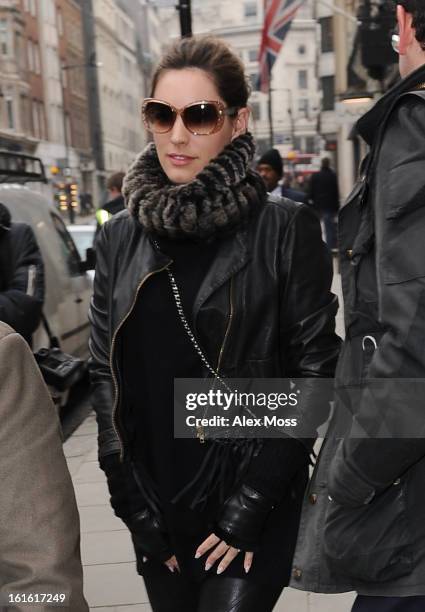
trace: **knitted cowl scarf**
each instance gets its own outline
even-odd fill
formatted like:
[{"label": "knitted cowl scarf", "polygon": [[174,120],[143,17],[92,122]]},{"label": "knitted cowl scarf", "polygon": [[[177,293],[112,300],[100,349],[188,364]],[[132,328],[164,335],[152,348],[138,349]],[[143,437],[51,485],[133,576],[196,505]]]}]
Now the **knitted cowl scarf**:
[{"label": "knitted cowl scarf", "polygon": [[173,239],[211,240],[220,235],[232,233],[248,219],[254,208],[264,201],[266,190],[261,177],[249,168],[254,156],[255,147],[252,135],[247,133],[236,138],[190,182],[185,184],[173,184],[165,174],[160,164],[155,145],[150,143],[130,167],[123,184],[123,194],[131,214],[138,219],[147,232]]}]

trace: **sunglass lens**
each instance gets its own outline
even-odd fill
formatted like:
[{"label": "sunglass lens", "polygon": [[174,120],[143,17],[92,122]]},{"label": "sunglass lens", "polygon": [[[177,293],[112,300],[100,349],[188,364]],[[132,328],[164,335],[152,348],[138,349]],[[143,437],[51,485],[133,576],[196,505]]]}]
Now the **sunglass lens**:
[{"label": "sunglass lens", "polygon": [[169,131],[173,126],[175,119],[175,114],[172,108],[166,104],[158,102],[148,102],[144,109],[144,115],[145,121],[149,130],[155,133],[164,133]]},{"label": "sunglass lens", "polygon": [[193,104],[185,109],[183,115],[184,122],[186,126],[192,133],[200,135],[207,135],[213,132],[215,129],[219,120],[218,110],[214,104],[208,103],[200,103],[198,104]]}]

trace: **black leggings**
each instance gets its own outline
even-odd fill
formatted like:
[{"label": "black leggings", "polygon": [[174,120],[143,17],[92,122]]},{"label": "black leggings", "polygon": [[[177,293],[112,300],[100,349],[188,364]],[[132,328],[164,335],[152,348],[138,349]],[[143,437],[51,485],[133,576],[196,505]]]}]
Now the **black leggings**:
[{"label": "black leggings", "polygon": [[283,589],[281,586],[252,583],[247,579],[219,576],[213,574],[200,583],[193,582],[175,572],[173,575],[166,567],[155,564],[151,564],[144,571],[144,580],[149,599],[153,612],[271,612],[280,596]]}]

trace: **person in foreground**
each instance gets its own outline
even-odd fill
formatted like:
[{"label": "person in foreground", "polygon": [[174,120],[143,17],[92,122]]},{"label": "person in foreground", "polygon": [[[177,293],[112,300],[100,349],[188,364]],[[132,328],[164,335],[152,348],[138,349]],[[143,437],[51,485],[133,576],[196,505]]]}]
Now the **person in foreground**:
[{"label": "person in foreground", "polygon": [[[425,608],[425,523],[423,519],[425,503],[425,444],[423,422],[423,380],[425,376],[425,240],[425,26],[425,6],[422,0],[400,0],[397,4],[398,35],[392,38],[400,57],[401,81],[392,89],[358,122],[357,129],[372,149],[362,168],[362,177],[340,213],[340,255],[345,307],[346,337],[336,374],[338,398],[334,426],[344,411],[342,399],[356,417],[350,425],[354,430],[341,441],[329,438],[325,443],[306,497],[293,570],[293,586],[306,590],[332,593],[355,590],[359,593],[352,609],[357,612],[423,612]],[[365,436],[357,427],[364,427]]]},{"label": "person in foreground", "polygon": [[57,414],[32,354],[25,340],[5,323],[0,322],[0,469],[1,486],[0,507],[0,609],[21,612],[50,609],[59,602],[73,612],[88,612],[88,607],[83,595],[83,581],[79,545],[79,520],[73,488],[63,452]]},{"label": "person in foreground", "polygon": [[[196,439],[173,439],[173,378],[204,378],[214,371],[221,377],[332,377],[340,343],[333,329],[338,300],[330,293],[332,268],[316,217],[308,208],[283,199],[268,199],[262,178],[250,169],[255,146],[248,128],[248,87],[240,59],[219,39],[193,37],[176,42],[162,59],[154,75],[151,96],[143,102],[143,119],[154,140],[135,161],[124,181],[123,192],[129,208],[104,224],[99,236],[93,301],[90,309],[93,400],[99,426],[99,458],[109,483],[112,506],[131,531],[140,571],[154,612],[270,612],[288,581],[302,498],[307,479],[310,444],[291,437],[272,440],[210,440],[200,428]],[[318,409],[313,398],[308,410]]]}]

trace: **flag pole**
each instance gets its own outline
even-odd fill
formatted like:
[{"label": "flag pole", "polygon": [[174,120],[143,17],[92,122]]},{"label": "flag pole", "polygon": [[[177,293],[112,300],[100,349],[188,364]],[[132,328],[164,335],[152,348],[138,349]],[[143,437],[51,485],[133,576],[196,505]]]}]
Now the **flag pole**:
[{"label": "flag pole", "polygon": [[272,80],[271,67],[269,64],[268,69],[268,110],[269,130],[270,148],[273,148],[274,142],[273,116],[272,90]]}]

